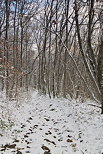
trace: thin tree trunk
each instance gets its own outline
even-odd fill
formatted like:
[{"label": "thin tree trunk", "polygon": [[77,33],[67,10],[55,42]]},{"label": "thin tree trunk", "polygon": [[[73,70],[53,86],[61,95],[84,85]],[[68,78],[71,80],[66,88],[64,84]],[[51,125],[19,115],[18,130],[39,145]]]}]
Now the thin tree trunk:
[{"label": "thin tree trunk", "polygon": [[9,0],[5,0],[6,12],[6,27],[5,40],[5,66],[6,64],[5,75],[6,77],[5,82],[6,86],[5,84],[6,88],[6,97],[8,97],[9,93],[8,95],[9,89],[9,87],[8,74],[9,76],[8,71],[8,66],[7,68],[8,64],[9,57],[8,50],[9,50],[8,45],[8,38],[9,24]]},{"label": "thin tree trunk", "polygon": [[[66,93],[67,81],[67,49],[65,49],[64,60],[64,83],[63,92],[63,96],[66,97]],[[66,24],[66,46],[68,49],[68,42],[69,44],[68,39],[68,20],[69,6],[69,0],[65,0],[65,10]]]}]

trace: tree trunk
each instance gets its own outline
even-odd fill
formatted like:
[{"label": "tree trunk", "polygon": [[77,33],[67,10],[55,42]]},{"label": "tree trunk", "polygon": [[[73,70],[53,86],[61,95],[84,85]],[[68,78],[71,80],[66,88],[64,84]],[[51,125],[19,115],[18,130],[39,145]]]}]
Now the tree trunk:
[{"label": "tree trunk", "polygon": [[[8,66],[8,61],[9,57],[8,50],[9,50],[8,45],[8,38],[9,24],[9,1],[7,0],[5,0],[6,14],[6,26],[5,39],[5,57],[6,57],[5,61],[5,65]],[[6,78],[5,81],[6,93],[6,97],[8,97],[9,87],[9,83],[8,79],[9,73],[8,75],[9,71],[8,73],[8,67],[5,69],[5,74]]]},{"label": "tree trunk", "polygon": [[101,39],[100,37],[101,43],[100,41],[101,44],[100,45],[98,59],[98,83],[101,93],[101,112],[103,115],[103,0],[100,0],[100,8],[101,6],[100,11],[100,31],[101,37],[100,35]]}]

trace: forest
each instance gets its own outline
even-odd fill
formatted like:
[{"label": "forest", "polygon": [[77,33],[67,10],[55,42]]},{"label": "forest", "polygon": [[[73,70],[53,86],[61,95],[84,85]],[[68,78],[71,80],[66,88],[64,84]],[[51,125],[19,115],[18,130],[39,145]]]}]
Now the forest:
[{"label": "forest", "polygon": [[53,96],[54,97],[64,96],[66,98],[68,94],[72,98],[77,98],[81,95],[82,99],[89,98],[96,100],[97,102],[101,102],[102,114],[103,112],[103,74],[103,56],[102,52],[103,48],[103,7],[102,9],[103,4],[102,0],[97,1],[93,0],[73,0],[75,1],[69,0],[1,0],[0,3],[0,84],[1,90],[6,90],[6,97],[14,97],[16,98],[21,89],[28,90],[32,87],[45,94],[49,94],[49,97]]},{"label": "forest", "polygon": [[103,154],[103,0],[0,0],[0,154],[24,154],[28,153],[33,154]]}]

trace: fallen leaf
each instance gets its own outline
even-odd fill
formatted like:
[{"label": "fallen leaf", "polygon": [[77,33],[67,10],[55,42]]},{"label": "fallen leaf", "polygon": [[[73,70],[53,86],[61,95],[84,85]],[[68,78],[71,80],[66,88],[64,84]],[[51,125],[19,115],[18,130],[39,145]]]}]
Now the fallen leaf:
[{"label": "fallen leaf", "polygon": [[25,138],[28,138],[28,135],[24,135]]},{"label": "fallen leaf", "polygon": [[49,111],[54,111],[56,109],[52,109]]},{"label": "fallen leaf", "polygon": [[83,142],[83,140],[80,140],[80,142]]},{"label": "fallen leaf", "polygon": [[4,149],[1,149],[0,151],[5,151],[5,147]]},{"label": "fallen leaf", "polygon": [[15,154],[22,154],[22,152],[21,151],[17,151],[17,153]]},{"label": "fallen leaf", "polygon": [[45,118],[43,118],[47,121],[51,121],[49,119]]},{"label": "fallen leaf", "polygon": [[30,146],[27,146],[27,148],[30,148]]},{"label": "fallen leaf", "polygon": [[50,141],[49,139],[43,139],[46,141],[55,145],[56,145],[54,141]]},{"label": "fallen leaf", "polygon": [[24,150],[24,148],[21,148],[17,147],[17,151],[22,150]]},{"label": "fallen leaf", "polygon": [[0,134],[1,137],[4,135]]},{"label": "fallen leaf", "polygon": [[6,144],[4,147],[5,149],[8,148],[12,149],[16,147],[16,144],[13,144],[9,145],[11,144]]},{"label": "fallen leaf", "polygon": [[58,139],[58,141],[63,141],[63,138],[59,138],[61,139]]},{"label": "fallen leaf", "polygon": [[33,120],[32,116],[31,118],[30,116],[29,120]]},{"label": "fallen leaf", "polygon": [[41,148],[46,151],[49,152],[50,152],[50,149],[47,147],[43,145]]},{"label": "fallen leaf", "polygon": [[14,142],[19,142],[19,140],[15,139]]},{"label": "fallen leaf", "polygon": [[67,142],[73,142],[73,140],[69,139],[67,139]]},{"label": "fallen leaf", "polygon": [[69,138],[73,137],[69,135],[68,135]]},{"label": "fallen leaf", "polygon": [[44,154],[52,154],[49,152],[45,151]]}]

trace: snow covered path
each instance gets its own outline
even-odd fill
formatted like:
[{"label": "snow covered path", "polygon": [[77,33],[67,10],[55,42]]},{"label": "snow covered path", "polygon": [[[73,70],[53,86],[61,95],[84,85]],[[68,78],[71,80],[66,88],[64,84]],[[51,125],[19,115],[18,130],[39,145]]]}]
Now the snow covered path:
[{"label": "snow covered path", "polygon": [[51,100],[47,97],[38,95],[35,91],[32,96],[32,100],[27,102],[22,103],[19,108],[15,108],[13,103],[11,102],[8,107],[10,110],[8,112],[12,121],[14,121],[14,124],[11,129],[5,129],[5,131],[0,131],[0,154],[27,154],[25,153],[32,154],[103,154],[103,115],[100,114],[100,110],[97,108],[86,104],[91,103],[89,102],[81,103],[74,100],[70,101],[65,99],[51,99]]}]

